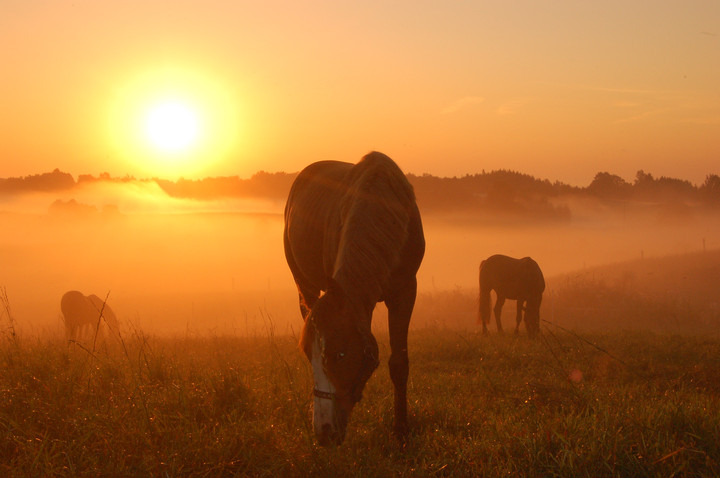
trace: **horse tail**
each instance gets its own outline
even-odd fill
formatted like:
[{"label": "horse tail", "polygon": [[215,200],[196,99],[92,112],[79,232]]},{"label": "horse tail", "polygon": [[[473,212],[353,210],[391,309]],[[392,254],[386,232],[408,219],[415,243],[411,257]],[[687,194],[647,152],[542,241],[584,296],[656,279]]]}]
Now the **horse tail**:
[{"label": "horse tail", "polygon": [[487,280],[484,280],[483,273],[483,266],[486,261],[482,261],[479,268],[479,297],[478,324],[486,324],[490,322],[491,304],[490,287],[486,284]]}]

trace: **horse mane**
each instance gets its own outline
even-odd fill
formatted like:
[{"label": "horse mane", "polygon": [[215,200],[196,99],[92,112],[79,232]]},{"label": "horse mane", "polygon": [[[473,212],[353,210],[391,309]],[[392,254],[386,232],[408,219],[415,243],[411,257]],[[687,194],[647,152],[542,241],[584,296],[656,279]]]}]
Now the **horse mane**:
[{"label": "horse mane", "polygon": [[366,306],[374,307],[398,262],[408,236],[408,228],[415,202],[413,189],[400,169],[390,158],[380,152],[371,152],[365,156],[352,168],[347,177],[349,188],[340,202],[340,217],[341,225],[340,238],[333,276],[347,290],[349,284],[360,302]]}]

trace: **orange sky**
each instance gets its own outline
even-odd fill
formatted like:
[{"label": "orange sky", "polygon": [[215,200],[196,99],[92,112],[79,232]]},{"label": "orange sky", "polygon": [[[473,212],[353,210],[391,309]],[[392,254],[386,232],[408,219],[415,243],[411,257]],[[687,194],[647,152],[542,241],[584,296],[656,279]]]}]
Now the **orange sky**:
[{"label": "orange sky", "polygon": [[[708,173],[720,173],[720,3],[714,0],[660,1],[418,1],[314,2],[176,1],[71,1],[3,0],[0,12],[0,177],[27,175],[59,168],[70,173],[176,177],[231,175],[249,176],[256,171],[296,171],[318,158],[354,161],[373,148],[391,155],[407,172],[456,175],[503,168],[586,186],[597,171],[608,171],[632,180],[638,170],[702,182]],[[186,99],[200,111],[201,142],[181,158],[163,159],[141,142],[141,112],[156,101],[174,95]]]}]

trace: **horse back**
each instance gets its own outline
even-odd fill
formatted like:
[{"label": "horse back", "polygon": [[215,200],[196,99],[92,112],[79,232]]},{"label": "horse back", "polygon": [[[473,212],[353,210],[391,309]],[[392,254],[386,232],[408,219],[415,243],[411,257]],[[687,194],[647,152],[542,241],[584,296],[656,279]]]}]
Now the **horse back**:
[{"label": "horse back", "polygon": [[[296,282],[300,285],[320,290],[326,290],[328,278],[336,275],[340,269],[386,286],[396,278],[406,281],[415,275],[424,254],[425,243],[420,215],[411,186],[398,166],[388,157],[381,153],[374,152],[367,155],[357,164],[334,161],[323,161],[311,164],[299,173],[291,188],[286,205],[284,238],[285,254]],[[372,264],[378,267],[364,267]]]},{"label": "horse back", "polygon": [[495,290],[497,294],[512,300],[527,299],[532,296],[543,293],[545,286],[545,282],[540,268],[532,258],[526,257],[519,259],[499,254],[492,256],[481,262],[479,273],[481,291]]},{"label": "horse back", "polygon": [[331,224],[339,221],[337,206],[346,189],[346,177],[353,165],[349,163],[334,161],[319,161],[308,166],[299,173],[290,190],[284,213],[285,224],[284,231],[285,255],[296,282],[303,282],[319,289],[325,289],[327,272],[331,266],[323,257],[329,254],[324,251],[332,246],[337,230]]}]

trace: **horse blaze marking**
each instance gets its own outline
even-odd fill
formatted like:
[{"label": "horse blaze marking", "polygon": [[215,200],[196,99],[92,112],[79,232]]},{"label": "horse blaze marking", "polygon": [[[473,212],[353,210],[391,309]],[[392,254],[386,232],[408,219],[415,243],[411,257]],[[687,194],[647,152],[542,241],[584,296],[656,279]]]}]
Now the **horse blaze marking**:
[{"label": "horse blaze marking", "polygon": [[[313,342],[312,357],[311,361],[313,372],[315,385],[315,389],[323,393],[327,393],[328,397],[335,393],[335,389],[325,373],[322,363],[321,344],[321,339],[316,332]],[[324,424],[332,425],[334,421],[334,401],[330,398],[320,397],[316,394],[314,397],[314,405],[313,416],[314,428],[321,431]]]}]

